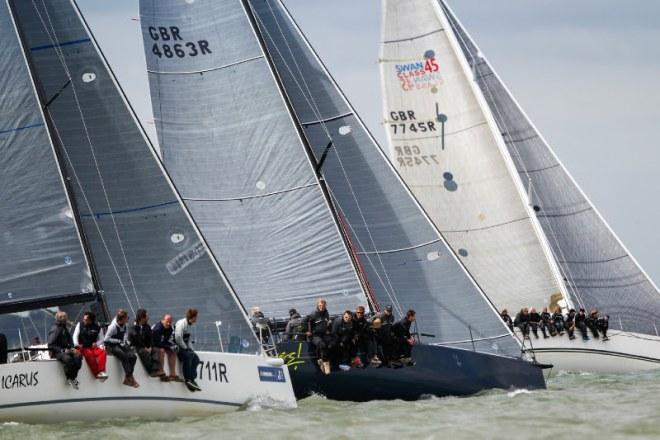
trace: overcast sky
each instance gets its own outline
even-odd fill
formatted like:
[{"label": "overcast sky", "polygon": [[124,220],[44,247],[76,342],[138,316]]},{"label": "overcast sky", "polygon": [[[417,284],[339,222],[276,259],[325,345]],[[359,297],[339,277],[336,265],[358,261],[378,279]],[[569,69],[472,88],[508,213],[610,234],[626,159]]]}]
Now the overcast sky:
[{"label": "overcast sky", "polygon": [[[449,0],[450,4],[486,56],[577,181],[635,257],[656,283],[660,283],[660,188],[658,168],[660,164],[660,0]],[[384,143],[378,64],[381,13],[380,0],[284,0],[319,54],[378,140]],[[77,0],[93,31],[150,135],[154,137],[153,125],[138,17],[137,0]]]}]

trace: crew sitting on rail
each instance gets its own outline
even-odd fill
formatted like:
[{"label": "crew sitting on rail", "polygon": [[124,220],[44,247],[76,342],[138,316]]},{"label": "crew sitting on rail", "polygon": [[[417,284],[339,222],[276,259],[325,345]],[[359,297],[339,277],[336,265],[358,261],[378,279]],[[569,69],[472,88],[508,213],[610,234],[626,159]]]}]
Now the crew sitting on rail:
[{"label": "crew sitting on rail", "polygon": [[161,381],[168,382],[168,381],[179,382],[185,381],[181,377],[177,375],[176,368],[176,345],[174,342],[174,330],[171,323],[173,319],[171,314],[164,314],[159,322],[158,322],[151,327],[152,333],[153,348],[159,354],[159,370],[165,372],[164,364],[166,356],[167,357],[170,374],[161,377]]},{"label": "crew sitting on rail", "polygon": [[392,327],[394,324],[394,320],[393,309],[391,305],[386,305],[383,312],[379,313],[376,318],[379,319],[380,324],[380,328],[375,329],[376,339],[378,346],[378,350],[382,353],[381,360],[388,366],[392,366],[391,363],[395,357],[395,342],[392,333]]},{"label": "crew sitting on rail", "polygon": [[127,326],[128,318],[128,314],[124,309],[119,309],[115,317],[108,328],[104,338],[104,342],[108,352],[120,360],[125,374],[123,384],[135,388],[140,387],[133,375],[135,364],[136,364],[137,356],[128,342],[128,331]]},{"label": "crew sitting on rail", "polygon": [[348,366],[356,356],[356,345],[354,342],[354,329],[352,320],[353,316],[350,310],[346,310],[341,316],[335,318],[332,323],[332,331],[331,329],[333,352],[333,361],[342,369],[348,369]]},{"label": "crew sitting on rail", "polygon": [[529,325],[536,339],[538,339],[538,329],[541,328],[543,333],[546,338],[545,328],[542,327],[542,323],[540,314],[536,310],[533,306],[529,312]]},{"label": "crew sitting on rail", "polygon": [[265,317],[263,313],[258,306],[256,306],[251,308],[250,313],[250,321],[256,334],[260,340],[261,344],[266,344],[269,342],[270,330],[270,321]]},{"label": "crew sitting on rail", "polygon": [[311,338],[311,344],[316,348],[317,361],[322,372],[327,375],[331,373],[330,360],[330,353],[332,346],[332,337],[330,333],[330,317],[327,308],[327,303],[325,299],[320,299],[314,312],[306,316],[305,323],[307,330],[306,335]]},{"label": "crew sitting on rail", "polygon": [[79,351],[85,359],[91,371],[93,376],[102,381],[107,380],[106,367],[106,352],[103,346],[104,338],[103,332],[100,326],[96,321],[95,313],[88,311],[83,314],[82,321],[77,323],[73,333],[73,343],[77,351]]},{"label": "crew sitting on rail", "polygon": [[130,344],[136,351],[137,355],[148,374],[152,377],[163,377],[166,375],[161,368],[160,361],[160,352],[153,347],[153,340],[152,331],[148,322],[148,315],[146,310],[141,308],[137,310],[134,324],[128,330],[128,340]]},{"label": "crew sitting on rail", "polygon": [[513,321],[510,315],[509,314],[507,309],[503,309],[500,313],[500,317],[511,331],[513,331]]},{"label": "crew sitting on rail", "polygon": [[586,325],[592,332],[595,338],[599,338],[599,330],[603,335],[603,341],[610,340],[607,336],[607,331],[609,327],[609,317],[608,315],[600,317],[597,309],[592,309],[590,314],[586,321]]},{"label": "crew sitting on rail", "polygon": [[416,319],[416,312],[411,309],[407,311],[406,316],[392,326],[392,332],[394,336],[396,345],[396,351],[399,362],[403,363],[404,365],[413,366],[415,363],[411,356],[412,350],[415,340],[410,331],[412,324]]},{"label": "crew sitting on rail", "polygon": [[557,332],[552,319],[550,312],[548,311],[548,307],[544,307],[541,316],[541,327],[544,337],[544,339],[548,338],[547,332],[549,332],[551,336],[556,336]]},{"label": "crew sitting on rail", "polygon": [[53,357],[63,364],[64,370],[68,385],[77,390],[79,386],[77,378],[78,373],[82,365],[82,355],[74,349],[73,340],[67,325],[67,314],[62,311],[58,311],[55,316],[56,321],[49,331],[47,343],[50,356]]},{"label": "crew sitting on rail", "polygon": [[197,367],[199,366],[200,360],[198,356],[193,349],[193,345],[191,329],[197,320],[198,314],[198,309],[191,308],[186,311],[186,316],[176,322],[174,334],[175,343],[178,349],[177,354],[181,363],[186,387],[191,391],[201,391],[201,387],[196,383],[197,371]]},{"label": "crew sitting on rail", "polygon": [[379,367],[382,363],[376,353],[376,344],[372,327],[372,325],[367,318],[365,306],[359,305],[353,315],[353,322],[355,335],[354,337],[359,357],[353,362],[354,366],[362,367],[367,363],[374,367]]},{"label": "crew sitting on rail", "polygon": [[286,325],[284,336],[284,339],[293,340],[300,340],[303,338],[305,331],[304,320],[295,308],[289,309],[289,319]]},{"label": "crew sitting on rail", "polygon": [[564,334],[564,328],[565,328],[563,315],[559,306],[556,306],[554,313],[552,315],[552,320],[554,327],[556,330],[558,335],[563,336]]},{"label": "crew sitting on rail", "polygon": [[514,322],[514,326],[519,328],[522,331],[524,339],[529,339],[529,323],[530,319],[529,312],[528,308],[522,308],[515,318]]},{"label": "crew sitting on rail", "polygon": [[569,312],[566,317],[565,322],[565,328],[568,333],[569,337],[571,340],[575,339],[574,330],[575,332],[576,324],[575,320],[576,318],[576,313],[575,309],[570,309]]},{"label": "crew sitting on rail", "polygon": [[577,315],[575,317],[575,325],[579,330],[581,334],[584,341],[586,341],[590,339],[587,333],[587,318],[586,313],[584,308],[580,308]]}]

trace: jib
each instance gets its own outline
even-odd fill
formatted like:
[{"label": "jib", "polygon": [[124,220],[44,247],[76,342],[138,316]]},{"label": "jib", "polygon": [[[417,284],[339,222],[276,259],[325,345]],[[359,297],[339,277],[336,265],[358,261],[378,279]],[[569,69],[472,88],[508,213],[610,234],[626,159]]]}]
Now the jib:
[{"label": "jib", "polygon": [[392,120],[397,121],[399,121],[416,120],[414,112],[409,110],[407,111],[394,111],[390,112],[390,116]]},{"label": "jib", "polygon": [[150,26],[148,29],[151,37],[154,41],[163,40],[161,41],[179,40],[183,40],[180,35],[180,31],[178,27],[174,26],[166,27],[161,26],[157,27]]}]

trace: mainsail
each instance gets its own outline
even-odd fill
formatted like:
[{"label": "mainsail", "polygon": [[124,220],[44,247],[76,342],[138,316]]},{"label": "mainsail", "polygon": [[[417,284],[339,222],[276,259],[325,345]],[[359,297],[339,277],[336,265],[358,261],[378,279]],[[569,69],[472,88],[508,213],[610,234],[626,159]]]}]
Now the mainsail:
[{"label": "mainsail", "polygon": [[332,311],[340,311],[366,302],[363,289],[314,169],[307,158],[304,145],[293,123],[267,60],[240,1],[232,0],[200,0],[193,2],[174,0],[143,0],[139,3],[154,114],[163,158],[188,207],[246,307],[258,306],[270,316],[287,317],[289,308],[295,307],[302,313],[312,311],[318,298],[327,297]]},{"label": "mainsail", "polygon": [[561,271],[568,292],[574,304],[589,308],[595,307],[611,316],[610,327],[628,331],[657,335],[660,328],[660,292],[600,215],[529,119],[447,5],[439,1],[457,37],[464,55],[475,73],[475,78],[492,111],[520,178],[529,189],[529,197]]},{"label": "mainsail", "polygon": [[78,301],[95,293],[90,271],[78,233],[72,209],[44,119],[37,101],[24,60],[22,51],[7,5],[3,4],[0,8],[0,57],[3,61],[3,71],[0,77],[0,193],[0,280],[0,310],[17,310],[29,308],[35,303],[61,302],[65,298]]},{"label": "mainsail", "polygon": [[[44,114],[41,130],[50,132],[52,145],[44,141],[29,146],[27,138],[22,145],[46,151],[31,156],[31,162],[39,161],[42,168],[52,162],[52,148],[57,151],[76,209],[75,215],[80,221],[98,284],[110,311],[126,307],[132,315],[139,306],[145,308],[157,319],[166,312],[180,317],[189,306],[200,310],[200,323],[195,339],[199,349],[220,349],[219,333],[229,349],[255,351],[259,349],[244,311],[205,244],[142,130],[75,4],[69,0],[34,1],[30,2],[10,0],[4,14],[12,13],[14,24],[3,28],[3,32],[10,27],[14,33],[10,39],[20,42],[25,57],[2,65],[19,72],[17,76],[30,74]],[[44,293],[50,291],[51,285],[34,278]],[[39,188],[29,186],[20,191],[33,192]],[[10,42],[7,37],[3,42],[3,51]]]},{"label": "mainsail", "polygon": [[[417,309],[420,331],[434,334],[427,341],[472,348],[472,338],[478,351],[519,354],[519,347],[488,302],[428,220],[386,159],[279,1],[243,1],[245,10],[236,10],[236,2],[155,2],[142,0],[142,18],[157,126],[167,162],[179,179],[185,179],[190,191],[196,175],[216,175],[201,191],[226,191],[219,185],[224,174],[231,173],[233,186],[253,187],[255,177],[279,168],[279,157],[266,157],[263,162],[245,160],[256,155],[251,150],[263,151],[263,139],[253,133],[259,129],[265,111],[273,120],[286,119],[278,129],[285,133],[298,131],[302,137],[286,143],[278,142],[278,151],[295,164],[318,175],[329,196],[334,217],[347,241],[353,259],[341,260],[358,269],[372,303],[392,303],[400,314],[410,307]],[[196,66],[197,71],[187,71],[166,56],[160,57],[154,51],[163,51],[160,27],[175,26],[184,43],[204,39],[221,54],[223,49],[234,57],[211,65]],[[214,135],[215,144],[208,147],[178,134],[188,127],[197,137]],[[337,259],[316,242],[312,254]],[[267,299],[275,291],[276,283],[270,290],[255,293],[255,298]],[[204,115],[203,107],[210,105],[211,113],[224,115],[220,120]],[[168,155],[185,153],[188,161],[168,160]],[[282,186],[291,182],[295,175],[280,173]],[[258,90],[260,105],[252,106],[253,90]],[[312,278],[307,280],[309,292],[318,291]],[[232,167],[243,167],[243,162],[249,162],[239,175],[233,173]],[[222,208],[219,202],[209,214],[215,216]],[[292,253],[300,245],[293,240],[288,246]],[[279,297],[297,305],[301,299]],[[228,277],[238,286],[232,271],[228,269]],[[279,102],[268,96],[284,94]],[[252,221],[259,221],[258,212],[254,212]],[[279,216],[284,215],[286,206],[280,207]],[[332,310],[338,310],[335,302],[330,302]],[[277,133],[274,128],[269,131],[271,138]],[[244,291],[236,288],[244,301]],[[192,123],[198,117],[204,124]],[[244,252],[255,252],[247,246]],[[213,17],[209,22],[200,17]]]},{"label": "mainsail", "polygon": [[552,262],[550,252],[533,217],[531,207],[526,206],[524,190],[509,159],[496,126],[477,88],[472,86],[472,75],[450,32],[438,4],[432,0],[412,0],[408,1],[384,0],[383,40],[380,63],[384,95],[385,124],[390,142],[390,158],[431,218],[491,300],[500,308],[519,309],[523,307],[548,305],[562,298],[562,284]]}]

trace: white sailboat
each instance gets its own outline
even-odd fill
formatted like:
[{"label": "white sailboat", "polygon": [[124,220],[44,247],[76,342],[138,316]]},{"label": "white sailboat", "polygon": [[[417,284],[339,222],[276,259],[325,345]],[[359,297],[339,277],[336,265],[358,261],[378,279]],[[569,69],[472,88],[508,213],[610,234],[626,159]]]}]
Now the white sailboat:
[{"label": "white sailboat", "polygon": [[660,367],[660,340],[657,329],[660,313],[660,296],[657,289],[599,215],[522,111],[445,3],[434,0],[416,0],[405,3],[385,0],[381,65],[385,115],[392,161],[451,245],[497,307],[515,312],[524,307],[598,308],[602,314],[610,315],[610,340],[570,341],[566,337],[532,340],[533,351],[540,361],[554,364],[558,369],[605,372],[623,372]]},{"label": "white sailboat", "polygon": [[[40,423],[127,417],[166,418],[217,413],[236,409],[252,401],[296,407],[289,373],[281,360],[264,357],[240,302],[188,212],[143,131],[73,0],[30,2],[12,0],[0,5],[0,60],[0,122],[1,188],[11,188],[0,197],[0,253],[5,256],[0,265],[0,420]],[[166,383],[149,377],[141,365],[136,365],[135,378],[141,386],[137,389],[120,384],[124,373],[117,359],[108,356],[108,381],[95,380],[85,365],[79,373],[79,389],[67,386],[62,366],[41,347],[25,345],[37,338],[44,340],[55,310],[66,310],[74,320],[90,308],[108,320],[108,310],[128,309],[131,315],[142,306],[156,319],[165,313],[182,314],[189,306],[200,310],[200,319],[193,334],[201,361],[197,377],[202,391],[193,393],[179,383]]]}]

